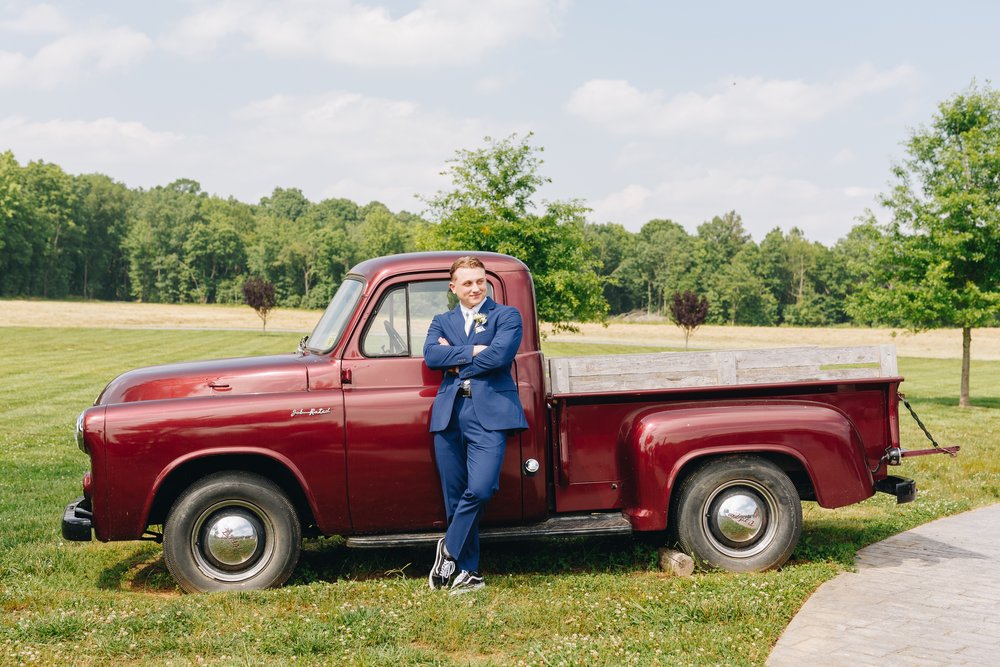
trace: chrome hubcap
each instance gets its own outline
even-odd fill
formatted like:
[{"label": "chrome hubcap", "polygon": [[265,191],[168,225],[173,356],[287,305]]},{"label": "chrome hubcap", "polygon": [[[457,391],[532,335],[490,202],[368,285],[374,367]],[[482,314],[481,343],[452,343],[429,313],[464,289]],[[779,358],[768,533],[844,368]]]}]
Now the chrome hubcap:
[{"label": "chrome hubcap", "polygon": [[227,500],[208,507],[198,517],[191,534],[191,546],[196,564],[205,575],[217,580],[227,582],[239,582],[253,577],[266,567],[275,549],[269,537],[274,534],[274,530],[265,513],[251,503],[239,500]]},{"label": "chrome hubcap", "polygon": [[756,482],[749,480],[733,480],[719,487],[706,499],[702,514],[703,528],[706,536],[715,548],[727,556],[735,558],[748,558],[760,553],[770,545],[774,538],[777,527],[775,521],[777,510],[775,500],[768,490]]},{"label": "chrome hubcap", "polygon": [[245,516],[234,514],[221,514],[216,516],[206,530],[206,536],[204,544],[206,555],[225,566],[240,566],[249,561],[257,551],[259,540],[259,530],[254,521]]},{"label": "chrome hubcap", "polygon": [[733,542],[744,543],[751,541],[759,534],[764,524],[759,506],[754,497],[746,494],[737,493],[725,498],[718,506],[716,520],[719,531],[725,538]]}]

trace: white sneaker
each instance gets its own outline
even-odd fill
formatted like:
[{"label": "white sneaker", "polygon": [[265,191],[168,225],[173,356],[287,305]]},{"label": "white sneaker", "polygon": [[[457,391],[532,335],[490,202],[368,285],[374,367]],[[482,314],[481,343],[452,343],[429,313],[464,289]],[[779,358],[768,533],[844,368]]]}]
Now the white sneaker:
[{"label": "white sneaker", "polygon": [[458,595],[468,593],[485,588],[484,578],[477,572],[471,572],[463,570],[455,577],[448,595]]}]

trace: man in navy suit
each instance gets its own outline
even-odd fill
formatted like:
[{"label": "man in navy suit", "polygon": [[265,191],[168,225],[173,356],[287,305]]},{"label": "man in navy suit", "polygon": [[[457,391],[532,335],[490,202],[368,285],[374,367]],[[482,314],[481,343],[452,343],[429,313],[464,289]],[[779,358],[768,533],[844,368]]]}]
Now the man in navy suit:
[{"label": "man in navy suit", "polygon": [[432,408],[430,429],[434,434],[436,462],[441,479],[448,524],[446,535],[438,542],[434,566],[429,576],[431,589],[446,588],[457,570],[449,593],[458,594],[481,589],[485,583],[479,572],[479,521],[488,502],[497,491],[508,431],[528,428],[511,371],[511,366],[522,337],[522,319],[516,308],[499,304],[488,297],[485,266],[477,257],[458,258],[452,265],[449,287],[460,302],[454,309],[433,318],[423,349],[425,362],[429,368],[444,370],[444,375]]}]

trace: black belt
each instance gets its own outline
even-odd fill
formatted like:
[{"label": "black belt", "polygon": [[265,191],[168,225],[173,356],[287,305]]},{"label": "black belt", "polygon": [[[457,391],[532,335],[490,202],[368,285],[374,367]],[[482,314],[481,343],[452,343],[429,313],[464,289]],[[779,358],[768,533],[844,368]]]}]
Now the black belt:
[{"label": "black belt", "polygon": [[458,396],[465,398],[472,398],[471,386],[464,383],[459,385]]}]

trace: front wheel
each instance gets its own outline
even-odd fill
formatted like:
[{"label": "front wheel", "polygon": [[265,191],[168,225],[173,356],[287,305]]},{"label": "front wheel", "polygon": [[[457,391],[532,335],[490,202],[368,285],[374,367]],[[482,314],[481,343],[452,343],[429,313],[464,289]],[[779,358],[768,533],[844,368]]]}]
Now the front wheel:
[{"label": "front wheel", "polygon": [[761,571],[780,566],[791,556],[801,534],[802,516],[801,503],[794,484],[778,466],[764,459],[748,456],[735,456],[712,460],[694,471],[681,485],[676,509],[676,532],[681,548],[696,560],[709,566],[733,572]]},{"label": "front wheel", "polygon": [[163,534],[164,556],[168,569],[186,592],[200,592],[232,590],[253,590],[279,586],[287,580],[298,561],[301,545],[301,528],[294,506],[276,484],[256,474],[233,471],[213,474],[196,482],[177,499],[167,516]]}]

